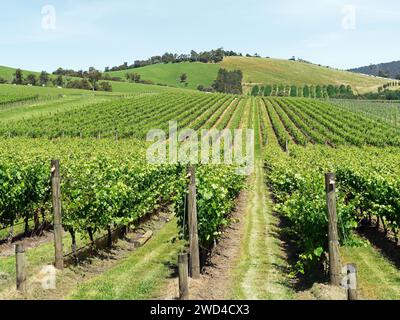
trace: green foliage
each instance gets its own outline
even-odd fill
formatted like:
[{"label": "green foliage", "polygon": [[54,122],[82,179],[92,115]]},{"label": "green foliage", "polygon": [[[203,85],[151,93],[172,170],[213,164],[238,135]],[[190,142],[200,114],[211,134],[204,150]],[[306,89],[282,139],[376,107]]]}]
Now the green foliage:
[{"label": "green foliage", "polygon": [[182,73],[180,76],[180,79],[181,83],[185,83],[187,81],[188,77],[186,73]]},{"label": "green foliage", "polygon": [[288,86],[280,85],[267,85],[264,89],[264,96],[268,96],[293,97],[297,97],[316,98],[318,99],[332,97],[330,98],[351,99],[356,98],[350,85],[346,85],[337,86],[329,85],[330,86],[322,85],[310,85],[312,86],[306,85],[303,87],[298,87],[295,85]]},{"label": "green foliage", "polygon": [[316,86],[312,85],[310,87],[310,98],[315,98],[316,96],[315,87]]},{"label": "green foliage", "polygon": [[58,75],[54,80],[53,78],[53,82],[54,86],[62,87],[64,84],[64,79],[62,75]]},{"label": "green foliage", "polygon": [[39,84],[42,86],[46,86],[48,83],[50,79],[49,75],[46,71],[42,71],[40,74],[39,79]]},{"label": "green foliage", "polygon": [[258,85],[256,85],[252,87],[251,95],[254,96],[258,96],[260,91],[260,87],[259,89]]},{"label": "green foliage", "polygon": [[283,84],[279,84],[281,85],[278,85],[278,93],[277,95],[281,97],[285,96],[285,86]]},{"label": "green foliage", "polygon": [[102,76],[101,72],[92,67],[90,67],[88,73],[84,76],[87,78],[93,89],[94,91],[98,82],[102,77]]},{"label": "green foliage", "polygon": [[[370,145],[382,147],[389,146],[400,146],[400,129],[396,124],[397,107],[393,109],[391,114],[392,118],[390,123],[385,119],[381,119],[377,117],[368,115],[361,112],[354,112],[350,107],[338,102],[334,104],[328,102],[308,99],[288,98],[268,98],[267,100],[271,105],[269,109],[271,121],[276,134],[281,145],[284,146],[288,131],[298,144],[304,144],[304,139],[320,144],[351,145],[361,146],[366,145]],[[279,117],[275,115],[278,111]]]},{"label": "green foliage", "polygon": [[[307,141],[307,139],[302,132],[289,117],[283,110],[281,107],[282,103],[283,102],[279,99],[269,99],[268,101],[270,102],[275,111],[286,130],[294,139],[296,143],[302,145],[306,145]],[[272,122],[275,128],[275,126],[279,126],[276,118]],[[274,118],[277,116],[273,113],[271,113],[272,117]],[[285,147],[285,146],[282,139],[282,146]],[[279,129],[274,129],[279,132],[280,131]],[[284,138],[287,139],[287,137]]]},{"label": "green foliage", "polygon": [[271,85],[266,85],[264,88],[264,96],[271,96],[272,92],[273,89]]},{"label": "green foliage", "polygon": [[69,88],[81,89],[88,90],[92,90],[92,89],[91,85],[87,79],[75,79],[77,80],[72,80],[67,82],[66,87]]},{"label": "green foliage", "polygon": [[221,68],[218,73],[217,79],[215,81],[213,85],[213,88],[218,92],[225,93],[238,94],[242,94],[242,83],[243,75],[241,71],[240,70],[230,71]]},{"label": "green foliage", "polygon": [[29,74],[26,79],[26,84],[34,86],[37,85],[38,81],[36,75],[34,74]]},{"label": "green foliage", "polygon": [[[0,225],[10,226],[16,221],[25,217],[31,219],[34,213],[40,211],[49,213],[51,206],[50,185],[50,159],[59,158],[61,162],[63,217],[63,227],[72,232],[85,233],[89,230],[94,233],[116,227],[134,223],[143,216],[154,212],[166,205],[172,205],[183,222],[183,201],[188,183],[185,166],[175,164],[152,165],[146,161],[146,144],[131,140],[113,144],[113,140],[82,140],[66,139],[49,141],[45,139],[9,139],[1,141],[0,166],[0,177],[2,184],[0,191]],[[210,166],[198,166],[197,173],[199,232],[201,245],[206,245],[219,237],[221,228],[227,224],[234,200],[244,184],[244,177],[237,174],[235,168],[230,166]]]},{"label": "green foliage", "polygon": [[271,91],[273,91],[271,95],[273,96],[277,96],[278,94],[278,87],[275,83],[272,87],[273,87],[273,90]]},{"label": "green foliage", "polygon": [[359,221],[371,215],[378,216],[385,220],[389,229],[395,234],[399,231],[400,221],[400,194],[398,190],[400,185],[398,164],[400,160],[397,150],[390,148],[379,151],[371,147],[359,148],[342,148],[334,149],[323,146],[309,148],[291,147],[290,156],[283,154],[279,148],[270,146],[266,155],[266,167],[268,179],[277,203],[277,209],[291,221],[291,227],[296,237],[298,246],[302,251],[299,257],[299,271],[304,271],[304,267],[319,260],[323,252],[328,250],[326,200],[324,182],[324,173],[329,172],[336,172],[337,189],[338,230],[342,244],[355,244],[352,240],[352,230],[357,227]]},{"label": "green foliage", "polygon": [[21,69],[16,69],[12,83],[15,84],[19,85],[23,84],[24,79],[23,78],[23,74]]},{"label": "green foliage", "polygon": [[112,91],[112,87],[110,83],[105,81],[99,82],[97,82],[93,88],[91,83],[86,78],[82,78],[82,79],[71,80],[67,81],[66,86],[66,88],[70,88],[87,90],[102,91],[106,91],[110,92]]},{"label": "green foliage", "polygon": [[354,112],[376,119],[379,121],[384,121],[388,123],[397,127],[399,126],[400,116],[400,106],[397,102],[383,101],[376,101],[354,100],[338,100],[333,102],[336,105],[343,108],[347,111]]},{"label": "green foliage", "polygon": [[303,97],[307,98],[310,97],[310,89],[308,85],[305,85],[303,88]]},{"label": "green foliage", "polygon": [[363,95],[359,98],[364,99],[373,100],[371,99],[378,100],[400,100],[400,90],[384,90],[383,88],[379,88],[378,91],[378,93],[367,93]]},{"label": "green foliage", "polygon": [[5,95],[0,95],[0,108],[4,108],[5,106],[10,105],[21,102],[25,102],[35,100],[38,98],[38,95],[28,94],[9,94]]},{"label": "green foliage", "polygon": [[319,85],[317,85],[315,89],[315,94],[316,98],[322,98],[323,96],[322,87]]},{"label": "green foliage", "polygon": [[297,86],[293,85],[292,84],[290,91],[290,96],[293,97],[297,97],[298,95],[298,91]]},{"label": "green foliage", "polygon": [[141,75],[137,73],[127,73],[126,76],[127,80],[132,82],[139,83],[141,80]]},{"label": "green foliage", "polygon": [[146,60],[136,60],[134,64],[130,65],[126,62],[120,66],[116,66],[109,68],[107,66],[105,72],[110,72],[144,67],[148,66],[162,63],[167,64],[176,64],[188,62],[215,63],[221,62],[225,56],[237,56],[241,54],[231,51],[226,51],[221,48],[217,48],[219,49],[197,53],[196,51],[192,50],[190,54],[183,54],[165,53],[161,56],[153,56]]},{"label": "green foliage", "polygon": [[122,97],[108,101],[100,101],[89,106],[83,105],[59,112],[36,117],[7,122],[0,126],[0,131],[5,137],[12,136],[47,137],[51,138],[64,137],[111,137],[126,138],[133,137],[144,139],[150,129],[159,128],[168,132],[168,121],[176,120],[181,127],[187,127],[207,111],[227,99],[234,100],[233,96],[216,94],[212,95],[201,93],[184,92],[174,93],[168,92],[157,95],[150,94]]},{"label": "green foliage", "polygon": [[280,120],[278,115],[272,104],[269,100],[264,100],[265,102],[265,106],[267,110],[270,120],[279,143],[282,148],[285,148],[287,142],[288,142],[292,139],[288,133]]},{"label": "green foliage", "polygon": [[[228,225],[230,221],[229,216],[234,206],[234,201],[243,187],[244,187],[245,177],[236,173],[235,167],[225,166],[216,166],[209,165],[198,167],[196,172],[198,181],[197,186],[198,226],[199,224],[199,239],[201,246],[207,248],[212,242],[220,237],[222,229]],[[184,210],[180,210],[179,219],[179,226],[183,227],[184,214]],[[186,226],[184,237],[188,238],[188,230]]]},{"label": "green foliage", "polygon": [[112,92],[112,87],[110,83],[108,82],[100,82],[98,86],[98,88],[101,92],[102,91]]}]

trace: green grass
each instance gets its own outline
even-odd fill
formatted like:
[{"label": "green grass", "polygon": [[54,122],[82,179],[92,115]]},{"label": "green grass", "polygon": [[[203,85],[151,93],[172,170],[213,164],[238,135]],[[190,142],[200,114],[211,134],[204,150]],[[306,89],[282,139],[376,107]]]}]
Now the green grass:
[{"label": "green grass", "polygon": [[136,73],[140,74],[143,80],[152,80],[154,83],[165,84],[169,86],[176,87],[185,88],[184,84],[180,82],[180,74],[186,73],[188,77],[187,81],[189,89],[197,89],[198,85],[210,86],[216,78],[219,68],[220,67],[216,64],[194,63],[184,62],[186,63],[166,64],[157,64],[135,69],[110,72],[110,76],[120,77],[124,79],[127,73]]},{"label": "green grass", "polygon": [[[54,243],[51,236],[49,241],[36,247],[26,249],[27,271],[27,277],[29,281],[36,276],[44,266],[51,265],[54,261]],[[15,282],[16,271],[15,264],[15,254],[10,256],[0,256],[0,273],[8,275],[7,280],[5,281],[0,281],[0,294],[4,291],[13,287]],[[64,232],[63,243],[63,248],[64,254],[69,254],[72,242],[69,233]],[[79,248],[87,244],[88,240],[83,236],[77,235],[77,247]]]},{"label": "green grass", "polygon": [[358,288],[363,299],[374,300],[400,300],[400,271],[377,250],[370,245],[366,245],[362,247],[345,247],[341,248],[342,264],[353,263],[357,265],[358,279]]},{"label": "green grass", "polygon": [[272,212],[272,204],[269,193],[264,183],[264,179],[262,162],[257,161],[255,167],[255,171],[250,183],[252,187],[248,192],[247,208],[243,218],[245,222],[241,253],[235,266],[232,273],[231,295],[228,299],[238,300],[245,300],[249,299],[262,300],[288,300],[293,299],[294,293],[290,285],[290,280],[288,276],[288,266],[284,252],[283,246],[277,235],[279,222]]},{"label": "green grass", "polygon": [[[30,278],[39,272],[41,268],[52,263],[54,260],[54,247],[52,242],[43,245],[36,248],[30,249],[26,251],[26,258],[28,262],[27,269],[27,276]],[[8,257],[0,257],[0,272],[8,275],[7,281],[0,282],[0,293],[4,290],[10,288],[14,285],[16,272],[15,267],[15,256],[13,255]]]},{"label": "green grass", "polygon": [[129,256],[121,261],[117,266],[90,280],[80,285],[78,289],[67,299],[84,300],[140,300],[153,299],[158,297],[166,284],[171,273],[171,265],[176,264],[177,256],[183,244],[179,241],[176,242],[172,241],[178,233],[176,219],[173,219],[154,236],[145,246],[140,248]]}]

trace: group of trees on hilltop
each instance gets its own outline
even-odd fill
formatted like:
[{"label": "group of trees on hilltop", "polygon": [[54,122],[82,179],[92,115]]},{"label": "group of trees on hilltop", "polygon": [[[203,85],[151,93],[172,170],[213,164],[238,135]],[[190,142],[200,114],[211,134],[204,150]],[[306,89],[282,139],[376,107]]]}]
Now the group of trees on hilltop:
[{"label": "group of trees on hilltop", "polygon": [[[20,85],[43,86],[47,86],[50,84],[57,87],[61,87],[81,89],[89,90],[104,91],[112,91],[112,86],[107,82],[99,82],[102,78],[102,73],[94,68],[90,68],[86,73],[85,71],[83,78],[79,79],[73,79],[65,78],[62,73],[58,73],[55,77],[51,77],[51,75],[45,71],[42,71],[38,77],[36,74],[30,73],[25,78],[22,69],[16,69],[11,82],[13,84]],[[8,83],[6,81],[2,83]]]},{"label": "group of trees on hilltop", "polygon": [[130,65],[126,62],[121,65],[112,67],[106,67],[104,72],[114,71],[118,71],[137,68],[155,64],[164,63],[171,63],[192,62],[213,63],[217,63],[222,61],[225,56],[242,56],[242,53],[237,53],[233,51],[226,51],[221,48],[217,48],[219,49],[197,53],[196,51],[192,50],[190,54],[186,54],[166,53],[160,56],[153,56],[148,59],[144,60],[138,60],[134,61],[134,63]]},{"label": "group of trees on hilltop", "polygon": [[[86,90],[101,91],[112,91],[112,87],[109,82],[99,82],[104,78],[101,72],[93,67],[90,67],[89,70],[84,72],[82,79],[67,79],[66,86],[68,88],[82,89]],[[61,75],[58,76],[61,77]]]},{"label": "group of trees on hilltop", "polygon": [[339,86],[335,85],[306,85],[302,86],[290,85],[270,85],[260,86],[256,85],[252,87],[251,91],[251,95],[256,96],[270,96],[293,97],[320,98],[353,98],[354,94],[351,86],[347,85],[343,85]]},{"label": "group of trees on hilltop", "polygon": [[64,69],[60,67],[51,74],[55,75],[59,75],[63,76],[76,77],[83,78],[86,72],[82,70],[74,71],[76,70],[68,69]]},{"label": "group of trees on hilltop", "polygon": [[67,87],[65,88],[70,88],[87,90],[102,91],[106,91],[110,92],[112,91],[112,87],[109,82],[100,82],[96,81],[94,82],[86,78],[81,79],[71,80],[70,80],[66,82],[65,86]]},{"label": "group of trees on hilltop", "polygon": [[70,77],[83,78],[88,78],[92,72],[99,72],[101,75],[101,80],[116,81],[122,81],[124,80],[120,77],[112,77],[108,74],[104,74],[92,67],[89,68],[88,71],[79,70],[77,71],[70,69],[64,69],[60,67],[55,71],[51,74],[58,76]]}]

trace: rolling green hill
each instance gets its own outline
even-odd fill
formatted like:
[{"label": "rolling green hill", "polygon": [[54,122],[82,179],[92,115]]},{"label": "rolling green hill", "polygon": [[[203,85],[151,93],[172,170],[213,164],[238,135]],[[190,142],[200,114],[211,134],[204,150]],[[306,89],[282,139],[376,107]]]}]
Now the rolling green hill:
[{"label": "rolling green hill", "polygon": [[[2,78],[6,80],[11,82],[13,78],[16,68],[12,68],[4,66],[0,66],[0,78]],[[32,73],[38,76],[41,73],[37,72],[34,72],[23,70],[23,73],[26,75],[30,73]]]},{"label": "rolling green hill", "polygon": [[131,72],[140,74],[144,80],[150,80],[156,83],[161,83],[178,87],[186,87],[180,83],[179,76],[183,73],[188,74],[188,88],[195,89],[199,85],[210,86],[215,79],[219,68],[223,67],[229,70],[239,69],[243,71],[244,77],[244,85],[248,87],[257,84],[284,84],[302,86],[306,84],[310,85],[325,84],[350,85],[356,92],[363,93],[370,91],[376,91],[378,87],[389,81],[384,79],[343,71],[302,62],[277,59],[242,57],[225,57],[221,63],[216,64],[194,63],[158,64],[134,69],[112,72],[109,75],[125,78],[126,73]]},{"label": "rolling green hill", "polygon": [[216,78],[220,66],[218,64],[194,63],[185,62],[183,63],[157,64],[135,69],[125,70],[112,72],[108,72],[111,76],[120,77],[125,80],[127,73],[135,73],[140,74],[143,80],[152,80],[154,83],[163,84],[170,86],[185,88],[185,84],[180,82],[180,74],[186,73],[188,77],[187,81],[188,85],[187,87],[191,89],[197,89],[198,85],[203,85],[207,86],[211,85]]},{"label": "rolling green hill", "polygon": [[288,84],[294,84],[298,86],[324,84],[350,85],[356,92],[363,93],[370,91],[376,91],[378,87],[390,81],[386,80],[364,75],[333,69],[312,64],[295,61],[276,59],[254,58],[232,57],[226,57],[220,66],[230,69],[239,69],[243,71],[245,84],[255,83]]},{"label": "rolling green hill", "polygon": [[[152,85],[138,84],[134,83],[122,82],[109,81],[113,88],[113,92],[118,93],[126,93],[128,94],[142,92],[163,92],[169,90],[178,90],[174,88]],[[23,92],[34,92],[40,94],[50,95],[55,94],[59,94],[61,89],[58,89],[51,86],[47,88],[36,87],[32,87],[24,86]],[[4,66],[0,66],[0,77],[10,82],[12,81],[16,69]],[[88,93],[88,90],[62,89],[70,94],[74,92]],[[10,86],[5,85],[1,85],[0,94],[8,93]],[[39,76],[40,72],[22,70],[24,77],[31,73]],[[66,79],[79,79],[72,77],[63,77]],[[54,75],[50,75],[53,79]],[[66,92],[62,92],[63,94]]]}]

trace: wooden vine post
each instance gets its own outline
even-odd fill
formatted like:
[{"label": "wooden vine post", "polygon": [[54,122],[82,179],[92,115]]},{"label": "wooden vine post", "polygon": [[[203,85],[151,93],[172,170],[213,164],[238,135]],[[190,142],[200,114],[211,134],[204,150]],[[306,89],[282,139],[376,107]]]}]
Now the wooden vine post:
[{"label": "wooden vine post", "polygon": [[341,269],[340,264],[339,245],[337,223],[336,197],[335,178],[335,173],[327,173],[325,176],[326,194],[328,217],[328,229],[329,251],[329,258],[330,280],[331,285],[340,286],[341,280]]},{"label": "wooden vine post", "polygon": [[182,300],[187,300],[189,299],[188,270],[188,254],[186,253],[182,253],[178,255],[179,283],[179,299]]},{"label": "wooden vine post", "polygon": [[348,296],[348,300],[358,300],[357,287],[357,268],[355,264],[349,264],[346,266],[347,270],[347,274]]},{"label": "wooden vine post", "polygon": [[60,270],[62,270],[64,266],[63,258],[62,227],[62,214],[61,197],[60,174],[60,165],[59,160],[52,160],[51,165],[51,172],[52,194],[52,198],[54,221],[53,219],[54,229],[54,235],[55,257],[55,267]]},{"label": "wooden vine post", "polygon": [[26,288],[27,290],[26,283],[26,258],[24,245],[21,243],[17,244],[16,244],[15,248],[16,262],[16,286],[17,290],[23,293],[26,293]]},{"label": "wooden vine post", "polygon": [[199,251],[198,228],[197,213],[196,190],[196,182],[195,167],[191,165],[188,169],[188,174],[190,178],[189,186],[188,203],[188,213],[189,233],[190,259],[189,263],[190,267],[190,274],[192,278],[197,279],[200,277],[200,262]]}]

